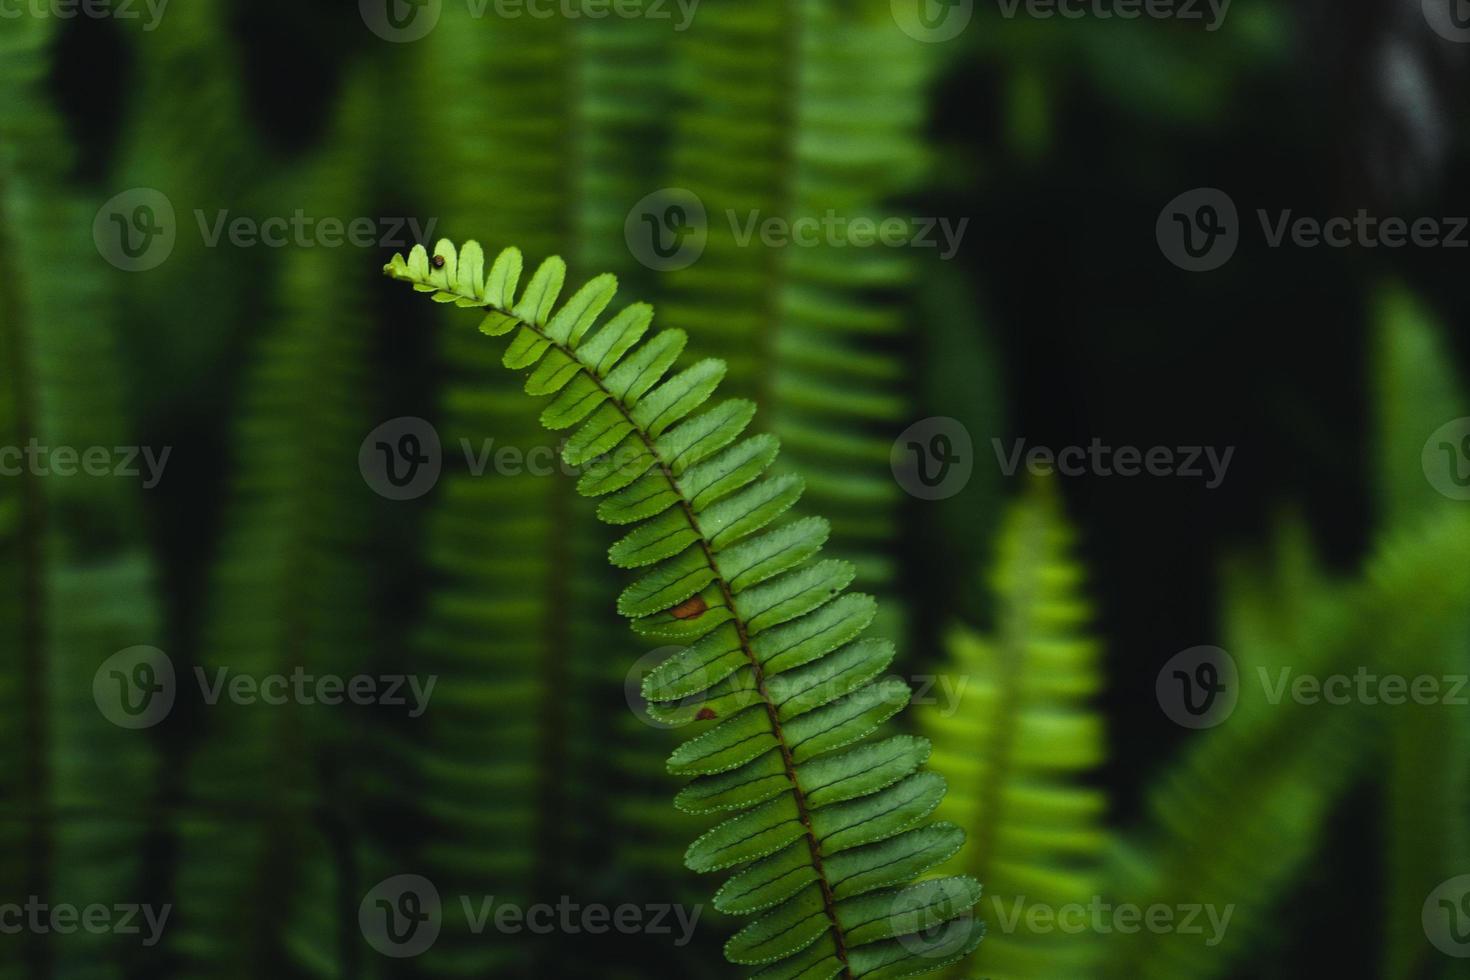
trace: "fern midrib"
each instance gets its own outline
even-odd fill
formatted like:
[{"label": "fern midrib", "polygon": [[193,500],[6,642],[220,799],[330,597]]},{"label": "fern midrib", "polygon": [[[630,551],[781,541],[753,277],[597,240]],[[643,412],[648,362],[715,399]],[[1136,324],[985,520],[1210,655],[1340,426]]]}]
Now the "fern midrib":
[{"label": "fern midrib", "polygon": [[[45,709],[48,703],[46,676],[43,566],[45,507],[38,476],[26,470],[18,479],[20,506],[18,533],[21,562],[19,647],[28,709],[23,727],[29,746],[24,780],[30,795],[28,838],[31,858],[27,875],[29,894],[46,894],[48,889],[51,843],[47,816],[50,787]],[[4,346],[7,357],[6,369],[13,391],[14,420],[17,443],[37,431],[35,381],[30,366],[22,292],[10,275],[0,276],[0,310],[12,310],[14,315],[0,318],[0,323],[10,326]],[[50,976],[47,942],[35,936],[27,946],[32,976]],[[18,269],[17,250],[8,235],[0,235],[0,266],[8,270]],[[0,172],[0,202],[9,201],[6,177]]]},{"label": "fern midrib", "polygon": [[[536,795],[539,814],[535,859],[537,882],[561,882],[565,879],[566,839],[562,820],[567,803],[563,775],[569,771],[569,731],[563,693],[567,688],[569,673],[565,659],[560,653],[569,643],[570,582],[579,571],[566,529],[574,519],[574,489],[562,480],[554,480],[548,491],[549,562],[538,669],[539,760]],[[559,136],[559,158],[568,161],[560,201],[560,237],[574,249],[580,245],[581,190],[577,178],[583,172],[580,132],[585,122],[581,115],[581,59],[576,55],[576,27],[563,24],[558,42],[569,54],[562,59],[562,86],[568,108]]]},{"label": "fern midrib", "polygon": [[[815,834],[805,796],[797,777],[795,764],[773,699],[767,690],[763,668],[753,652],[745,623],[736,610],[735,602],[726,578],[721,572],[705,535],[687,500],[670,477],[669,482],[680,496],[680,504],[692,528],[699,537],[700,547],[713,573],[732,617],[743,652],[750,663],[758,690],[781,755],[785,774],[792,788],[799,819],[803,827],[822,896],[824,911],[832,925],[836,954],[843,967],[843,975],[851,977],[844,935],[835,910],[835,897],[825,871],[820,843]],[[652,453],[652,442],[640,431],[640,437]],[[664,462],[655,454],[660,466]]]},{"label": "fern midrib", "polygon": [[[314,580],[314,531],[330,522],[329,498],[314,491],[330,482],[326,464],[329,454],[310,450],[303,452],[292,470],[301,477],[295,485],[301,489],[286,491],[287,498],[296,502],[293,520],[299,519],[299,531],[291,534],[281,564],[284,593],[277,596],[276,621],[280,624],[278,665],[288,668],[306,665],[304,637],[308,636],[313,606],[296,582]],[[282,935],[286,905],[278,900],[284,881],[292,881],[297,862],[286,857],[293,854],[292,835],[300,815],[284,804],[293,794],[287,770],[274,769],[259,793],[262,803],[256,815],[266,857],[244,884],[252,904],[259,908],[263,931],[274,938]],[[288,707],[271,733],[268,758],[292,760],[297,749],[311,743],[300,723],[299,711]],[[251,963],[283,970],[287,965],[278,944],[251,944]],[[307,425],[308,434],[321,427]],[[197,798],[191,800],[191,807],[199,805]]]},{"label": "fern midrib", "polygon": [[842,966],[842,977],[853,978],[848,961],[844,931],[836,912],[836,900],[825,870],[820,844],[811,821],[810,810],[796,771],[796,764],[779,718],[778,709],[766,686],[763,668],[753,650],[746,624],[738,612],[728,580],[720,570],[709,540],[699,523],[691,503],[672,475],[672,471],[658,451],[653,438],[633,417],[630,409],[577,354],[573,349],[549,336],[539,324],[526,320],[514,312],[450,289],[443,291],[474,301],[479,308],[494,311],[510,318],[530,330],[564,356],[579,366],[579,370],[603,393],[637,435],[677,499],[680,508],[693,531],[732,617],[742,651],[752,669],[756,686],[781,755],[784,773],[791,788],[822,896],[824,912],[830,923],[837,957]]}]

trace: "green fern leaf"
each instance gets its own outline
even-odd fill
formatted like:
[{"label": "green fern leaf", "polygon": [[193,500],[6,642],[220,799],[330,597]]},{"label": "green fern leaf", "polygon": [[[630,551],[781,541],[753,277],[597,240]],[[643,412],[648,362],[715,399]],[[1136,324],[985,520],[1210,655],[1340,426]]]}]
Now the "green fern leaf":
[{"label": "green fern leaf", "polygon": [[[763,580],[785,583],[770,599],[794,601],[804,588],[800,566],[820,545],[812,527],[790,534],[802,522],[771,528],[776,515],[740,492],[755,485],[775,457],[775,441],[759,436],[733,443],[676,476],[657,450],[657,436],[637,412],[645,399],[662,399],[670,384],[686,391],[678,376],[667,378],[670,349],[683,348],[681,333],[656,334],[616,359],[587,357],[578,340],[554,341],[548,327],[556,317],[546,291],[533,286],[558,280],[560,260],[547,260],[520,301],[490,310],[519,319],[515,362],[530,369],[552,350],[578,363],[579,373],[607,396],[567,444],[566,460],[587,460],[634,435],[648,455],[647,469],[632,486],[662,480],[661,505],[640,515],[652,520],[669,511],[681,514],[698,539],[684,551],[655,565],[619,599],[620,610],[630,617],[656,615],[712,585],[731,618],[690,648],[702,653],[680,677],[681,696],[701,694],[737,673],[745,677],[757,701],[681,745],[670,759],[671,772],[757,775],[779,758],[787,789],[765,800],[754,779],[732,787],[727,805],[746,808],[696,840],[685,857],[690,869],[716,871],[770,858],[791,844],[805,842],[823,914],[812,934],[762,937],[749,954],[781,973],[793,961],[805,964],[804,975],[893,976],[929,972],[978,944],[980,930],[965,917],[966,881],[893,892],[868,892],[866,904],[846,905],[835,896],[824,862],[843,851],[888,840],[914,827],[936,807],[945,790],[942,778],[922,771],[868,795],[820,806],[809,795],[801,764],[824,757],[844,776],[859,776],[866,758],[862,741],[909,699],[906,685],[868,682],[841,697],[822,687],[817,697],[779,704],[772,689],[785,671],[797,674],[855,639],[871,620],[875,605],[868,596],[836,594],[794,620],[756,630],[739,612],[738,599]],[[384,273],[454,303],[461,300],[485,306],[482,289],[459,290],[443,272],[456,267],[458,249],[441,240],[430,255],[421,246],[385,265]],[[712,392],[700,398],[678,398],[678,416],[662,418],[673,433]],[[960,919],[964,934],[946,932],[954,948],[931,946],[936,928]],[[745,548],[746,553],[733,572],[725,558]],[[798,893],[768,915],[806,901]],[[695,619],[708,613],[707,606],[684,614]]]}]

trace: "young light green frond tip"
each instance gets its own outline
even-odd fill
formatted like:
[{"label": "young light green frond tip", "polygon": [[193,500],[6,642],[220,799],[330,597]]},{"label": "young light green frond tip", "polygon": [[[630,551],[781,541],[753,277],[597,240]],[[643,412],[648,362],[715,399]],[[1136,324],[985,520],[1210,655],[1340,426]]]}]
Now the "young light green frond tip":
[{"label": "young light green frond tip", "polygon": [[617,291],[613,276],[598,276],[561,301],[567,267],[558,257],[545,260],[519,290],[524,264],[518,249],[504,249],[489,266],[479,244],[442,242],[393,257],[383,271],[439,302],[483,311],[482,333],[512,336],[502,360],[508,368],[529,371],[527,393],[552,398],[540,417],[549,428],[572,430],[562,453],[568,464],[584,468],[577,489],[600,500],[597,513],[607,523],[632,527],[609,551],[612,564],[641,571],[617,601],[637,634],[685,645],[647,677],[643,690],[656,720],[699,729],[669,758],[669,771],[694,777],[675,802],[686,812],[728,814],[687,849],[685,864],[696,871],[734,870],[714,901],[722,911],[756,916],[726,947],[727,959],[757,968],[761,979],[902,978],[939,971],[973,952],[984,931],[970,913],[979,899],[979,882],[964,876],[915,880],[946,860],[964,841],[958,826],[930,820],[946,791],[944,779],[923,769],[931,745],[917,736],[881,737],[878,729],[910,701],[908,684],[882,675],[895,654],[890,643],[861,637],[877,611],[873,597],[844,591],[854,575],[848,562],[815,559],[828,535],[828,523],[812,516],[781,522],[803,492],[799,477],[768,474],[780,448],[771,435],[745,435],[756,406],[735,398],[706,407],[726,372],[721,360],[701,360],[675,371],[688,338],[679,330],[651,331],[652,309],[636,302],[598,323]]}]

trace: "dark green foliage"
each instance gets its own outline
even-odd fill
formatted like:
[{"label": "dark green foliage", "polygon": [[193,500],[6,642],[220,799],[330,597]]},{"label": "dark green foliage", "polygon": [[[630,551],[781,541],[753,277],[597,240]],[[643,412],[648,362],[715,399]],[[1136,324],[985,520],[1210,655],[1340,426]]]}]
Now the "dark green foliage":
[{"label": "dark green foliage", "polygon": [[[209,682],[293,674],[351,676],[371,668],[376,633],[369,573],[376,541],[357,468],[358,444],[375,422],[368,409],[370,343],[350,252],[320,248],[290,250],[278,270],[273,329],[260,338],[246,382],[230,469],[229,500],[200,646],[199,667]],[[318,878],[345,873],[335,865],[345,842],[341,814],[356,818],[355,784],[335,764],[358,739],[351,731],[362,719],[322,704],[237,704],[226,695],[203,712],[203,736],[189,755],[179,826],[178,922],[172,938],[178,955],[198,971],[224,958],[265,974],[297,959],[312,976],[346,976],[338,941],[341,909],[331,892],[306,902]],[[334,151],[311,164],[301,184],[319,214],[350,214],[361,210],[369,192],[363,164],[372,141],[373,84],[366,76],[355,79],[343,105]]]},{"label": "dark green foliage", "polygon": [[[414,668],[442,677],[441,701],[396,754],[405,784],[415,787],[405,806],[418,841],[399,850],[399,864],[423,869],[446,893],[496,894],[511,902],[555,901],[565,893],[586,900],[648,889],[648,901],[668,901],[679,852],[665,845],[668,820],[647,820],[654,799],[665,815],[670,785],[652,732],[623,707],[628,637],[600,598],[613,587],[604,552],[611,539],[555,459],[556,442],[523,413],[514,381],[493,369],[493,352],[446,317],[435,340],[435,418],[447,464],[427,518],[425,618],[415,640]],[[425,181],[423,207],[451,228],[479,228],[571,257],[574,264],[623,270],[631,261],[621,248],[624,201],[637,198],[662,130],[668,36],[665,25],[636,19],[586,23],[476,19],[450,4],[440,28],[422,45],[409,117],[423,119],[423,138],[445,167],[484,175],[481,181]],[[447,909],[443,935],[424,959],[433,975],[480,975],[487,970],[574,971],[582,959],[564,938],[508,937],[492,944],[474,935],[456,902]],[[439,98],[445,76],[471,80],[497,107],[487,118],[482,102]],[[516,746],[511,752],[487,754],[487,744]],[[509,451],[516,463],[502,467],[499,454]]]},{"label": "dark green foliage", "polygon": [[[105,685],[94,704],[93,685],[115,683],[103,668],[110,655],[157,639],[152,565],[138,525],[138,482],[115,476],[57,475],[61,457],[41,458],[46,474],[10,455],[5,464],[16,471],[0,479],[0,715],[3,719],[6,790],[0,810],[0,892],[8,902],[34,895],[75,902],[140,902],[147,891],[143,854],[151,832],[160,775],[152,732],[115,727],[99,709],[113,690]],[[53,21],[25,18],[6,21],[0,42],[0,268],[0,446],[84,450],[127,444],[106,286],[90,243],[94,211],[61,180],[70,160],[59,119],[44,92]],[[0,976],[120,977],[151,953],[117,935],[10,933],[0,963]],[[57,287],[57,270],[67,270],[66,285]]]}]

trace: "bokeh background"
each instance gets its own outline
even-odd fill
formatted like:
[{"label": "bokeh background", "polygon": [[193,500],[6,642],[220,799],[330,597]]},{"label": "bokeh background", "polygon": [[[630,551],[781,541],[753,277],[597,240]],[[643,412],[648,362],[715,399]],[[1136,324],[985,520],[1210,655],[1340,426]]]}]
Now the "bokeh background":
[{"label": "bokeh background", "polygon": [[[993,4],[811,0],[517,4],[191,0],[92,8],[0,3],[0,448],[103,449],[98,476],[23,463],[0,475],[0,751],[5,754],[0,903],[168,907],[160,935],[0,927],[0,975],[30,978],[736,976],[719,951],[737,924],[707,905],[717,883],[682,871],[682,851],[707,822],[677,813],[662,762],[676,739],[641,713],[637,678],[664,656],[616,620],[608,532],[548,458],[557,445],[468,312],[436,308],[379,275],[384,262],[425,235],[565,257],[576,280],[607,271],[691,337],[690,356],[719,355],[811,488],[804,505],[833,519],[832,552],[855,562],[919,701],[893,724],[929,735],[952,790],[941,813],[971,835],[949,867],[982,879],[988,936],[960,976],[1018,979],[1470,977],[1470,690],[1470,459],[1464,181],[1470,24],[1450,2],[1180,4],[1129,19],[1123,4]],[[426,705],[209,702],[196,678],[292,676],[434,678]],[[459,898],[482,902],[701,910],[694,938],[645,930],[476,931]],[[1093,444],[1231,453],[1222,476],[1118,475],[1095,465],[1045,478],[1001,465],[1016,449]],[[432,882],[444,904],[433,943],[409,957],[363,928],[360,912],[380,883],[408,873]],[[1263,222],[1352,215],[1435,221],[1441,243],[1272,244]],[[1332,704],[1271,694],[1278,677],[1433,678],[1434,704],[1385,704],[1376,680]],[[1202,223],[1200,187],[1234,207],[1200,272],[1179,267],[1175,213]],[[432,474],[395,493],[373,448],[409,431],[439,440]],[[1062,930],[1043,916],[1097,904],[1169,910],[1175,925],[1124,933],[1115,910]],[[1218,710],[1182,715],[1174,670],[1199,679],[1206,660],[1229,685]],[[741,228],[832,217],[810,240],[742,239]],[[908,230],[898,246],[853,243],[853,220],[890,218]]]}]

